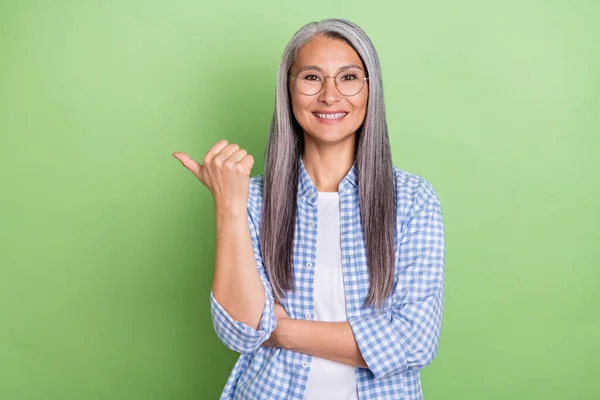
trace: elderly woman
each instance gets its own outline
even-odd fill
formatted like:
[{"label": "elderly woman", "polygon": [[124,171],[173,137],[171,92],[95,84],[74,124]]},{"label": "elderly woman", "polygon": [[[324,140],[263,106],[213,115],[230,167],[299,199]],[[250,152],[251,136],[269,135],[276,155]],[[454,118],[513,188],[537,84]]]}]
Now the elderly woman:
[{"label": "elderly woman", "polygon": [[439,199],[430,182],[392,165],[378,55],[366,33],[348,20],[328,19],[307,24],[295,33],[284,52],[279,69],[274,113],[266,149],[264,174],[250,178],[254,158],[238,146],[221,139],[207,153],[201,165],[182,152],[173,153],[212,192],[215,200],[216,226],[216,262],[210,299],[213,324],[219,338],[227,347],[241,353],[224,388],[221,399],[303,399],[307,400],[394,399],[422,399],[420,369],[429,364],[437,354],[442,319],[445,265],[444,229]]}]

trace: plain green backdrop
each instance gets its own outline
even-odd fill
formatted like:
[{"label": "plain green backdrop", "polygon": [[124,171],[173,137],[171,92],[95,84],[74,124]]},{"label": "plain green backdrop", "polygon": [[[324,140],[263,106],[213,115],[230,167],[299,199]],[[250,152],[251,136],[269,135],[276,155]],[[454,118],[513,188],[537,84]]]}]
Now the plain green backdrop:
[{"label": "plain green backdrop", "polygon": [[218,341],[210,321],[209,298],[214,256],[214,206],[211,194],[170,153],[184,150],[199,160],[222,137],[241,145],[256,157],[252,176],[262,173],[268,126],[272,115],[277,66],[286,43],[302,24],[327,17],[343,17],[358,23],[371,37],[381,58],[394,165],[430,180],[442,199],[447,235],[446,295],[441,341],[437,359],[421,373],[425,399],[600,399],[600,211],[600,139],[600,3],[596,1],[342,1],[338,2],[266,0],[251,2],[169,0],[53,1],[1,1],[0,10],[0,400],[100,400],[217,399],[237,356]]}]

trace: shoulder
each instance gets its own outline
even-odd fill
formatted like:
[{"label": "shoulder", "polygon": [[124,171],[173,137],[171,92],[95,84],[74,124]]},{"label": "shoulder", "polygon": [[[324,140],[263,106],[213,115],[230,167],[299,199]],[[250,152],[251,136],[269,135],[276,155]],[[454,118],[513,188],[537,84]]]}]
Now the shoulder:
[{"label": "shoulder", "polygon": [[393,166],[396,194],[396,203],[398,215],[398,222],[403,223],[411,219],[424,208],[433,207],[441,207],[439,197],[432,184],[420,175],[408,172],[398,167]]},{"label": "shoulder", "polygon": [[[432,184],[420,175],[409,172],[398,167],[394,166],[393,169],[398,216],[400,221],[404,221],[410,219],[423,208],[434,206],[440,207],[440,199]],[[262,212],[264,179],[264,173],[250,178],[248,205],[248,211],[250,215],[255,221],[259,221]]]}]

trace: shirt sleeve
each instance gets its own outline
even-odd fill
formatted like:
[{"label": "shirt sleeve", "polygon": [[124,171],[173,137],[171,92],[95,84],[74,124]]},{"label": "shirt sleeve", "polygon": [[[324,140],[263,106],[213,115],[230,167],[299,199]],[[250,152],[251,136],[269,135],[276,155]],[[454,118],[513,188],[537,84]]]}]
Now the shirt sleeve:
[{"label": "shirt sleeve", "polygon": [[424,204],[407,223],[399,237],[398,276],[390,307],[373,313],[354,317],[348,320],[361,353],[369,368],[376,378],[382,379],[409,369],[421,369],[433,361],[437,354],[442,320],[445,266],[445,242],[442,212],[438,196],[427,183]]},{"label": "shirt sleeve", "polygon": [[274,312],[274,300],[270,283],[266,274],[260,250],[257,230],[251,216],[250,212],[248,212],[248,220],[256,264],[266,295],[266,299],[259,324],[258,328],[256,329],[240,321],[235,321],[215,298],[211,290],[210,296],[211,314],[214,329],[219,339],[231,350],[241,353],[248,353],[256,350],[268,339],[275,328],[276,324],[276,318]]}]

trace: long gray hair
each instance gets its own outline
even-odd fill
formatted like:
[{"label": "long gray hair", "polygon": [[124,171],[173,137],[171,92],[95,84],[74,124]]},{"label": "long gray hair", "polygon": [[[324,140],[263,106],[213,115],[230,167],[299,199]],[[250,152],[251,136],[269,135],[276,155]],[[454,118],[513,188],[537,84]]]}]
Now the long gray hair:
[{"label": "long gray hair", "polygon": [[371,41],[363,30],[352,22],[342,19],[325,19],[318,22],[308,23],[296,32],[284,50],[278,71],[274,113],[265,154],[265,166],[263,196],[263,208],[260,227],[260,241],[263,261],[277,302],[282,303],[286,292],[295,290],[292,259],[297,202],[299,162],[304,146],[303,130],[293,116],[288,83],[290,69],[300,49],[317,35],[343,40],[355,50],[365,65],[369,79],[367,108],[365,120],[356,133],[356,169],[358,181],[360,212],[366,246],[370,284],[365,304],[380,307],[393,290],[395,265],[394,248],[395,222],[395,199],[393,170],[385,112],[381,73],[378,55]]}]

